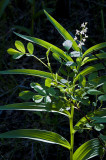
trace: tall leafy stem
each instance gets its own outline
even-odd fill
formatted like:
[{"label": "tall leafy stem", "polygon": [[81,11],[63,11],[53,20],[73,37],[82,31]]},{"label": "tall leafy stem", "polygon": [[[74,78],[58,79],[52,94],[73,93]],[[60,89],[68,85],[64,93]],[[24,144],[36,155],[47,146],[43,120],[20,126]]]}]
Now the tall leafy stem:
[{"label": "tall leafy stem", "polygon": [[[98,44],[88,49],[83,53],[82,46],[85,45],[86,38],[89,38],[86,34],[87,30],[87,22],[81,24],[81,31],[77,30],[74,39],[70,34],[51,16],[45,11],[44,11],[46,15],[49,20],[54,26],[62,36],[65,40],[63,44],[65,51],[52,44],[45,41],[37,38],[19,34],[20,33],[14,33],[18,36],[28,41],[27,47],[28,53],[26,50],[23,43],[19,41],[15,42],[16,49],[10,48],[6,51],[15,58],[13,59],[18,59],[24,56],[31,56],[35,58],[47,68],[48,68],[48,72],[38,70],[28,69],[17,69],[2,71],[0,71],[0,74],[21,74],[35,76],[45,79],[45,84],[43,85],[33,82],[30,83],[30,86],[33,90],[33,92],[29,90],[23,91],[19,94],[19,97],[24,100],[29,102],[11,104],[0,106],[0,110],[24,110],[31,111],[54,112],[65,116],[69,118],[70,135],[70,142],[60,135],[54,132],[44,130],[34,129],[20,129],[7,132],[3,133],[0,133],[0,138],[26,138],[44,142],[49,143],[57,144],[62,146],[66,148],[70,151],[70,160],[86,160],[99,155],[102,160],[105,153],[106,146],[106,136],[100,133],[101,130],[104,129],[104,123],[106,123],[106,109],[101,107],[106,98],[106,77],[102,76],[98,76],[98,71],[105,69],[105,63],[102,59],[106,58],[106,54],[103,50],[106,46],[106,42]],[[76,132],[82,133],[82,131],[87,129],[88,131],[92,130],[96,133],[97,137],[89,140],[83,144],[74,152],[74,136]],[[34,52],[34,47],[33,42],[47,49],[46,54],[47,64],[41,59],[36,56]],[[54,74],[50,63],[49,56],[53,56],[60,64],[60,66],[57,72]],[[74,125],[74,112],[79,111],[83,117]],[[82,105],[92,107],[91,112],[85,114],[82,110]],[[89,66],[89,62],[93,62],[98,60],[99,57],[99,62]],[[90,99],[91,95],[95,97],[95,101]],[[96,54],[94,57],[94,51],[99,51],[101,52]],[[98,106],[98,101],[100,101],[101,105],[99,108]],[[83,69],[83,65],[87,65],[86,67],[87,68]],[[102,53],[100,50],[102,49]],[[33,100],[33,102],[29,101]]]}]

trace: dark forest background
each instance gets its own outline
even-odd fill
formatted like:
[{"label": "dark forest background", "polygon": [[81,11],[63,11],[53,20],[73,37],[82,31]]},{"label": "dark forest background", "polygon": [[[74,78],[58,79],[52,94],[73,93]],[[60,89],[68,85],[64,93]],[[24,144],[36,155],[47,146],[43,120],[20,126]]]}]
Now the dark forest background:
[{"label": "dark forest background", "polygon": [[[61,48],[64,40],[55,29],[52,25],[47,19],[42,9],[44,9],[56,19],[62,26],[68,30],[71,35],[75,36],[76,29],[80,29],[80,25],[84,22],[88,22],[88,37],[86,45],[86,48],[102,42],[106,41],[106,26],[105,22],[106,16],[105,12],[106,10],[106,2],[103,0],[0,0],[0,70],[13,69],[13,68],[40,69],[45,69],[39,62],[34,60],[30,57],[24,57],[19,60],[13,60],[11,56],[7,54],[7,48],[15,48],[14,44],[15,40],[21,40],[25,45],[27,42],[21,39],[14,34],[13,31],[23,34],[36,37],[47,41]],[[44,143],[36,142],[31,140],[17,139],[4,139],[0,141],[0,160],[48,160],[52,159],[59,160],[69,160],[69,154],[68,150],[61,147],[57,145],[52,145]],[[21,128],[32,128],[45,129],[58,132],[59,133],[68,139],[69,135],[69,126],[66,118],[61,116],[45,113],[35,113],[20,111],[0,111],[0,132],[4,132],[9,130]],[[30,76],[14,75],[7,75],[3,76],[0,76],[0,105],[9,104],[7,103],[23,102],[19,98],[19,92],[30,88],[29,84],[34,81],[44,83],[38,78],[34,78]],[[76,134],[75,139],[75,149],[90,138],[95,137],[92,132],[90,134],[86,132],[83,134]],[[39,57],[44,57],[45,53],[45,50],[35,45],[35,54]],[[75,120],[82,118],[77,113],[75,116]],[[57,63],[53,61],[54,67],[58,67]],[[86,113],[89,109],[86,108],[84,111]]]}]

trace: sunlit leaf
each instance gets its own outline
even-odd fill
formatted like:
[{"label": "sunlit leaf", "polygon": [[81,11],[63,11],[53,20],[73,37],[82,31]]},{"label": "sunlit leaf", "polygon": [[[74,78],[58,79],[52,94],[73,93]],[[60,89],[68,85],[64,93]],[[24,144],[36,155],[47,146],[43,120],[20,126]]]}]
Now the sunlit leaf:
[{"label": "sunlit leaf", "polygon": [[45,99],[45,103],[51,103],[51,99],[50,96],[46,96]]},{"label": "sunlit leaf", "polygon": [[30,42],[27,44],[27,48],[30,54],[32,55],[34,51],[34,47],[32,43]]},{"label": "sunlit leaf", "polygon": [[84,52],[83,57],[87,56],[88,54],[94,52],[92,51],[96,51],[106,47],[106,42],[102,43],[101,43],[94,46],[85,51],[85,54]]},{"label": "sunlit leaf", "polygon": [[12,48],[10,48],[7,50],[8,54],[9,54],[13,56],[13,59],[17,59],[21,58],[24,54],[25,53],[22,53]]},{"label": "sunlit leaf", "polygon": [[[94,129],[97,131],[102,131],[100,130],[104,129],[104,125],[102,124],[95,124]],[[105,118],[105,120],[106,120],[106,119]]]},{"label": "sunlit leaf", "polygon": [[81,51],[80,50],[77,44],[72,37],[60,24],[51,16],[44,10],[44,12],[49,20],[54,26],[63,37],[65,40],[70,40],[72,43],[72,48],[77,51]]},{"label": "sunlit leaf", "polygon": [[15,45],[18,50],[23,53],[25,53],[25,48],[22,42],[20,41],[15,41]]},{"label": "sunlit leaf", "polygon": [[68,51],[72,46],[72,42],[69,40],[65,40],[67,41],[64,41],[63,45],[66,50]]},{"label": "sunlit leaf", "polygon": [[15,32],[14,32],[16,35],[26,40],[37,44],[45,48],[49,49],[54,53],[56,53],[62,58],[66,61],[69,60],[69,61],[73,61],[71,57],[70,56],[65,54],[64,51],[59,48],[55,46],[50,43],[40,39],[32,37],[19,34]]},{"label": "sunlit leaf", "polygon": [[28,101],[36,94],[30,91],[23,91],[19,93],[19,97],[24,100]]},{"label": "sunlit leaf", "polygon": [[20,103],[10,104],[2,106],[0,106],[0,110],[2,111],[3,110],[20,110],[24,111],[22,110],[31,111],[43,111],[50,112],[54,112],[64,115],[68,117],[69,115],[69,113],[68,112],[64,112],[63,110],[63,112],[51,107],[52,108],[48,107],[45,103],[40,104],[33,102],[23,102],[25,103]]},{"label": "sunlit leaf", "polygon": [[51,87],[51,82],[53,81],[49,78],[48,77],[45,81],[45,86],[47,87]]},{"label": "sunlit leaf", "polygon": [[83,70],[78,74],[74,80],[74,84],[78,79],[80,75],[86,76],[87,75],[88,75],[93,72],[103,69],[104,69],[106,68],[102,65],[104,64],[98,63],[100,64],[96,64],[88,67]]},{"label": "sunlit leaf", "polygon": [[34,95],[33,97],[33,101],[36,103],[40,103],[43,99],[43,96],[41,95]]},{"label": "sunlit leaf", "polygon": [[0,134],[0,138],[24,138],[31,139],[44,142],[48,143],[57,144],[58,144],[66,148],[70,149],[70,145],[69,143],[65,138],[58,134],[57,133],[44,130],[34,129],[18,129],[20,130],[15,130],[3,133]]},{"label": "sunlit leaf", "polygon": [[90,140],[81,145],[74,153],[73,158],[75,160],[87,160],[94,157],[99,155],[100,153],[100,146],[101,148],[99,140],[96,138],[94,139]]},{"label": "sunlit leaf", "polygon": [[[35,76],[43,78],[47,78],[54,79],[53,76],[56,77],[55,73],[52,77],[52,74],[51,73],[38,70],[28,69],[12,69],[14,70],[10,70],[0,71],[0,74],[23,74],[28,75]],[[57,80],[59,80],[64,79],[62,77],[58,76],[57,75]]]}]

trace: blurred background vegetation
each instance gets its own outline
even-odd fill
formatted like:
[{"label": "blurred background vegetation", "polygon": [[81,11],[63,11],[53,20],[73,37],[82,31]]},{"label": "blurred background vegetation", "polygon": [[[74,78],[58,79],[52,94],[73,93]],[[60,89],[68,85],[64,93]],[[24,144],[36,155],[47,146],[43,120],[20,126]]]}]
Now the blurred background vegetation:
[{"label": "blurred background vegetation", "polygon": [[[106,41],[106,26],[105,22],[106,16],[105,12],[106,8],[106,2],[103,0],[65,0],[0,0],[0,70],[19,68],[43,69],[43,66],[36,61],[29,57],[25,57],[19,60],[13,60],[11,56],[7,54],[7,49],[14,46],[15,40],[21,40],[26,44],[26,42],[22,40],[14,34],[13,31],[23,34],[32,36],[43,39],[58,46],[58,47],[62,47],[63,39],[49,22],[44,14],[43,9],[44,9],[54,17],[61,25],[68,30],[71,35],[74,35],[76,30],[80,28],[81,23],[88,22],[88,35],[89,37],[86,46],[87,48],[95,44],[100,43]],[[63,159],[68,160],[69,156],[68,151],[61,147],[54,145],[44,144],[39,142],[35,142],[27,140],[18,140],[4,140],[0,141],[0,160],[19,160],[17,159],[26,160],[45,160],[52,159],[59,160]],[[51,130],[61,134],[68,139],[69,135],[68,136],[69,128],[66,117],[61,119],[61,116],[44,114],[33,114],[29,112],[3,111],[2,113],[0,110],[0,132],[7,131],[11,129],[24,128],[39,128]],[[31,88],[29,86],[30,82],[35,81],[40,81],[39,78],[34,78],[30,76],[25,76],[19,75],[15,76],[9,75],[0,76],[0,105],[9,103],[18,102],[23,102],[19,99],[18,95],[20,91]],[[80,145],[85,139],[87,140],[94,135],[90,134],[85,134],[86,136],[79,135],[75,143],[75,150],[78,146],[77,147],[77,143]],[[35,54],[40,57],[45,57],[45,50],[35,45]],[[77,119],[79,119],[78,115],[75,115]],[[86,113],[87,108],[84,112]]]}]

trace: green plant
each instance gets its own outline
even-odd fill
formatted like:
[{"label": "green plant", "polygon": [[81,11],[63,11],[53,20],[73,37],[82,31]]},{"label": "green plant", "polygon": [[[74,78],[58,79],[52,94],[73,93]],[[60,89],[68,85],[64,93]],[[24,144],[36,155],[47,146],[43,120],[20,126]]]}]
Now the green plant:
[{"label": "green plant", "polygon": [[[22,42],[16,40],[15,45],[17,50],[12,48],[8,49],[8,53],[13,56],[14,59],[18,59],[25,55],[28,56],[32,56],[42,63],[50,72],[39,71],[41,70],[23,69],[16,69],[12,70],[0,71],[0,74],[22,74],[36,76],[46,79],[44,86],[39,84],[40,83],[31,82],[30,87],[34,90],[33,92],[28,90],[20,93],[19,95],[23,100],[27,100],[33,99],[34,102],[26,102],[22,103],[10,104],[4,106],[0,106],[0,110],[20,110],[35,111],[56,112],[65,116],[69,117],[70,135],[70,142],[60,135],[56,133],[44,130],[32,129],[23,129],[15,130],[0,134],[0,138],[26,138],[40,141],[50,143],[58,144],[69,149],[70,153],[70,160],[86,160],[98,155],[100,155],[101,160],[105,154],[106,140],[106,136],[97,132],[104,129],[104,123],[106,123],[106,109],[102,108],[102,104],[106,99],[106,77],[98,72],[105,69],[105,63],[102,59],[106,58],[106,54],[103,50],[106,46],[106,42],[98,44],[88,49],[83,53],[83,49],[82,46],[86,40],[87,36],[86,34],[87,30],[87,23],[83,23],[81,26],[82,30],[80,31],[76,30],[76,35],[74,39],[60,24],[45,11],[44,11],[47,17],[63,37],[65,41],[63,44],[66,50],[65,52],[59,48],[43,40],[36,38],[15,33],[18,36],[26,40],[30,41],[27,46],[28,53],[25,48]],[[81,132],[86,129],[88,130],[92,130],[96,133],[97,137],[88,141],[83,144],[74,152],[74,134],[77,132]],[[34,52],[34,47],[32,43],[35,43],[42,46],[47,49],[46,55],[47,63],[44,62],[33,54]],[[92,112],[88,113],[77,122],[75,126],[73,124],[74,116],[74,112],[79,111],[82,115],[83,113],[81,106],[85,106],[90,106]],[[52,55],[60,63],[60,67],[56,73],[53,73],[51,63],[50,65],[49,58]],[[95,100],[90,99],[90,95],[94,95]],[[97,63],[90,65],[93,61],[97,61]],[[95,52],[99,50],[101,51],[98,54]],[[77,35],[79,36],[80,40],[78,41]],[[77,39],[78,45],[76,42]]]}]

